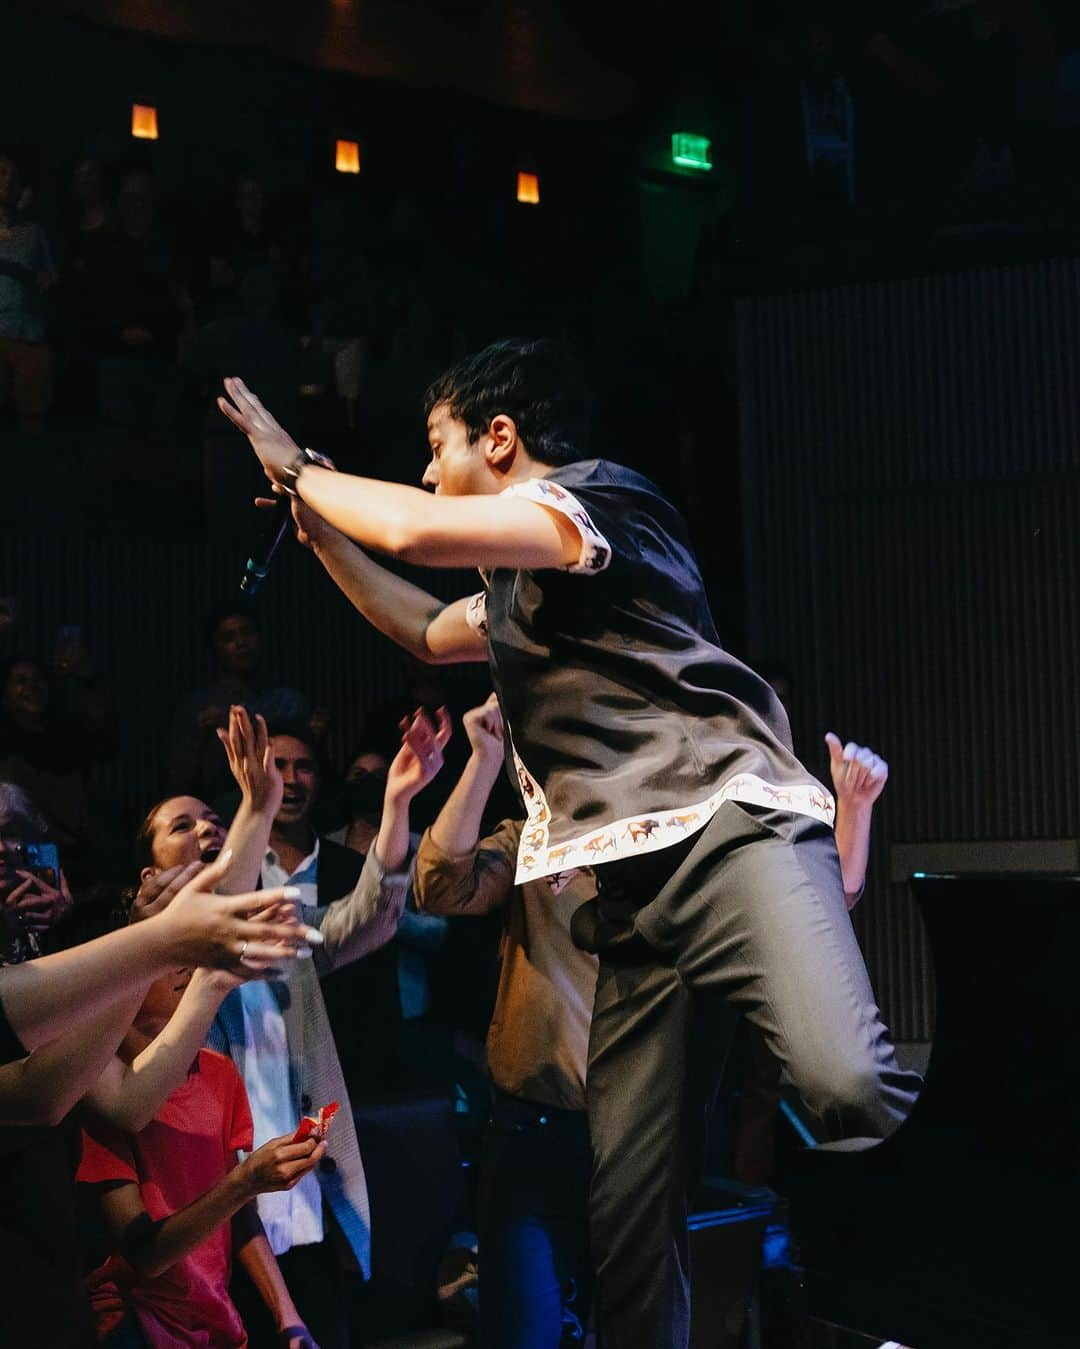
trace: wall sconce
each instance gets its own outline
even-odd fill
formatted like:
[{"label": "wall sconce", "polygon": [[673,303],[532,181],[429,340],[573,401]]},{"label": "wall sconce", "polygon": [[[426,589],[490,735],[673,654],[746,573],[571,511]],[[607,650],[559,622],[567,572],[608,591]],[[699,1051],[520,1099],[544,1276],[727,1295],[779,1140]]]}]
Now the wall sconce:
[{"label": "wall sconce", "polygon": [[539,179],[537,174],[519,171],[517,178],[517,202],[524,204],[536,205],[540,203]]},{"label": "wall sconce", "polygon": [[336,143],[335,168],[340,173],[359,174],[360,168],[359,146],[357,142],[338,139]]},{"label": "wall sconce", "polygon": [[131,132],[132,138],[154,140],[159,138],[157,115],[157,107],[146,105],[132,104]]}]

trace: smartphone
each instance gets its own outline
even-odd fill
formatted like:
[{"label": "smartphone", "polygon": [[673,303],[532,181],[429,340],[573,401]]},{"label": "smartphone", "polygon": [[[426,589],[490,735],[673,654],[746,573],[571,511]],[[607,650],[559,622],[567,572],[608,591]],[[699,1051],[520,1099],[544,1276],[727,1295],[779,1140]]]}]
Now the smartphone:
[{"label": "smartphone", "polygon": [[60,878],[60,866],[58,850],[54,843],[31,843],[24,846],[27,863],[27,869],[53,888],[59,888]]}]

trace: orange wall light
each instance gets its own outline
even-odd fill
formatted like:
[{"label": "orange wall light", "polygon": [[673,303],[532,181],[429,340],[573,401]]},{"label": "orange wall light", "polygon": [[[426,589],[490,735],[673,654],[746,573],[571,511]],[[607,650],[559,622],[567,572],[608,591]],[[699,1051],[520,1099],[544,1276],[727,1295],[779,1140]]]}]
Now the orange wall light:
[{"label": "orange wall light", "polygon": [[157,111],[156,107],[146,105],[132,104],[131,134],[134,138],[152,140],[157,140],[159,136],[158,128]]},{"label": "orange wall light", "polygon": [[535,205],[540,203],[540,192],[538,175],[526,172],[519,172],[517,176],[517,202],[525,204]]},{"label": "orange wall light", "polygon": [[359,147],[358,142],[338,139],[336,143],[335,164],[336,170],[341,173],[360,174],[360,162]]}]

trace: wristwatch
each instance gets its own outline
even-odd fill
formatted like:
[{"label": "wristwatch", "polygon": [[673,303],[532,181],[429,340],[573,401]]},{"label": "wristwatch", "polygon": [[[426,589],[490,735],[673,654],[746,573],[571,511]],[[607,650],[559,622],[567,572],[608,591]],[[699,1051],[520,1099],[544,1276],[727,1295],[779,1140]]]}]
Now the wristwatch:
[{"label": "wristwatch", "polygon": [[298,495],[295,485],[305,467],[312,465],[326,468],[332,471],[336,471],[336,466],[331,459],[309,448],[301,448],[292,461],[283,468],[281,485],[288,495],[294,496]]}]

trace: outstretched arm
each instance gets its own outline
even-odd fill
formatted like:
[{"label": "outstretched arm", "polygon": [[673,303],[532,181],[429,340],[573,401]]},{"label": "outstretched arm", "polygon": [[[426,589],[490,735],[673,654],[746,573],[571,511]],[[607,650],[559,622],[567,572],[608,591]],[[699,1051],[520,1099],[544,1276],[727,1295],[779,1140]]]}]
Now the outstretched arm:
[{"label": "outstretched arm", "polygon": [[325,941],[316,954],[316,967],[321,975],[377,950],[395,935],[405,908],[409,886],[407,868],[411,849],[409,811],[412,799],[431,782],[443,766],[443,750],[453,731],[447,709],[439,708],[436,725],[431,724],[422,709],[402,721],[403,744],[389,767],[379,834],[366,859],[364,869],[352,893],[310,915]]},{"label": "outstretched arm", "polygon": [[[328,523],[366,548],[424,566],[535,569],[568,567],[580,561],[583,539],[576,525],[565,516],[528,500],[497,495],[451,497],[433,495],[420,489],[337,473],[311,464],[293,484],[300,497]],[[227,379],[225,385],[229,398],[218,398],[219,407],[232,422],[247,435],[269,479],[279,484],[287,480],[300,449],[240,379]]]},{"label": "outstretched arm", "polygon": [[159,1034],[128,1064],[114,1054],[83,1102],[92,1113],[128,1133],[137,1133],[148,1125],[168,1096],[184,1082],[225,995],[240,984],[240,979],[224,972],[201,969],[195,971],[172,1017]]},{"label": "outstretched arm", "polygon": [[299,541],[309,544],[333,581],[369,623],[422,662],[435,665],[487,661],[487,644],[483,635],[472,628],[466,618],[468,599],[445,603],[375,562],[341,532],[328,524],[298,497],[292,500]]},{"label": "outstretched arm", "polygon": [[836,796],[835,838],[840,860],[845,896],[850,911],[861,897],[867,873],[871,827],[874,804],[884,789],[888,776],[888,764],[871,750],[851,742],[843,746],[836,734],[829,732],[825,738],[830,754],[830,769]]},{"label": "outstretched arm", "polygon": [[292,894],[279,889],[234,896],[218,895],[213,888],[225,878],[232,858],[225,852],[219,860],[195,874],[194,866],[183,873],[185,882],[166,910],[133,925],[72,948],[17,965],[0,968],[0,1002],[15,1034],[28,1051],[80,1027],[85,1022],[128,1000],[141,999],[150,982],[171,968],[204,965],[263,974],[295,957],[306,934],[292,915]]}]

